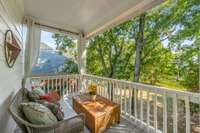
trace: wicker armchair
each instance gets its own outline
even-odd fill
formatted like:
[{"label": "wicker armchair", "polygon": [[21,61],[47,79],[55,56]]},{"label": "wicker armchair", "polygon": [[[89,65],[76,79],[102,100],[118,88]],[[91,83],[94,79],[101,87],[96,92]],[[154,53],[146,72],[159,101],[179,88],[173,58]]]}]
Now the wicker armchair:
[{"label": "wicker armchair", "polygon": [[53,125],[37,125],[33,124],[26,120],[26,119],[21,109],[20,103],[24,102],[29,101],[27,96],[28,92],[28,90],[26,89],[20,89],[19,91],[14,98],[9,108],[9,111],[13,118],[17,124],[21,129],[23,133],[83,133],[84,131],[84,115],[82,114],[76,115],[72,117],[62,121],[60,121]]}]

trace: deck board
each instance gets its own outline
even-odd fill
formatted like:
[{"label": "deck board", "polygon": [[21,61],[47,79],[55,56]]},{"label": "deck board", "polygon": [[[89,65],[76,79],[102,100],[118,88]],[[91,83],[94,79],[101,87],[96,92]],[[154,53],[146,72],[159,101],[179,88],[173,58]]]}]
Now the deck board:
[{"label": "deck board", "polygon": [[[122,118],[121,117],[121,121],[120,124],[116,124],[111,127],[102,133],[148,133],[139,127],[141,126],[137,126],[133,124]],[[22,133],[20,129],[18,128],[17,127],[14,133]],[[90,133],[90,132],[85,126],[85,130],[84,133]]]}]

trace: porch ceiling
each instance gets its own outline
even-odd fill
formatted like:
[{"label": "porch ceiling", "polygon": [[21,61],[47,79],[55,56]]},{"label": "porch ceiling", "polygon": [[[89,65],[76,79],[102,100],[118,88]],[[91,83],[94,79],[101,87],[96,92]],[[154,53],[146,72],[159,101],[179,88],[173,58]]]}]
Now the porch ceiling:
[{"label": "porch ceiling", "polygon": [[26,16],[30,16],[35,18],[39,22],[46,25],[55,26],[59,28],[67,29],[75,32],[82,33],[88,37],[92,36],[98,33],[110,28],[132,17],[137,15],[142,12],[155,6],[165,0],[24,0],[24,9]]}]

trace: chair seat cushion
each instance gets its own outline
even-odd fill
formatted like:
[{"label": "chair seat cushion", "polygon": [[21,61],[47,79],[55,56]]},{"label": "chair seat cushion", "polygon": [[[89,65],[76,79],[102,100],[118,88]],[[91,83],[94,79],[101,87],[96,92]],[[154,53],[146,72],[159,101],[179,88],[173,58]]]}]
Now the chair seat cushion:
[{"label": "chair seat cushion", "polygon": [[41,104],[34,102],[29,102],[27,103],[21,103],[23,113],[24,113],[26,117],[31,123],[39,125],[46,125],[53,124],[57,122],[57,118],[54,115],[48,108]]}]

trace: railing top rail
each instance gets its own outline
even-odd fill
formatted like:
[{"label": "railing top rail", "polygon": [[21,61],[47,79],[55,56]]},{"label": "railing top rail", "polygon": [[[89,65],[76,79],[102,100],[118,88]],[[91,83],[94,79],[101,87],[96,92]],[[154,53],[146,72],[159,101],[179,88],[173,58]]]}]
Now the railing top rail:
[{"label": "railing top rail", "polygon": [[159,92],[165,92],[173,94],[178,94],[190,96],[196,97],[200,99],[200,95],[199,93],[195,93],[186,91],[176,90],[168,89],[170,88],[161,87],[150,85],[139,83],[128,81],[121,80],[115,79],[104,77],[97,76],[95,75],[84,74],[82,75],[88,77],[92,78],[96,78],[102,80],[107,80],[120,83],[123,84],[127,84],[131,85],[136,88],[140,88],[154,90],[152,91]]},{"label": "railing top rail", "polygon": [[32,74],[28,77],[34,78],[47,77],[51,77],[64,76],[79,76],[79,74],[71,74],[61,73],[57,74],[51,73],[53,74],[44,73],[42,74]]},{"label": "railing top rail", "polygon": [[120,84],[125,84],[129,85],[138,89],[142,88],[143,89],[150,90],[154,92],[160,93],[164,93],[167,92],[165,93],[176,94],[183,95],[195,97],[200,99],[200,93],[196,93],[185,91],[169,89],[169,88],[162,87],[150,85],[139,83],[129,81],[114,79],[105,77],[95,76],[97,75],[83,74],[82,75],[76,74],[71,74],[62,73],[58,74],[33,74],[28,77],[35,78],[41,78],[50,77],[50,78],[62,76],[68,76],[77,77],[81,76],[86,77],[93,79],[95,78],[101,80],[108,80],[112,82],[116,82]]}]

